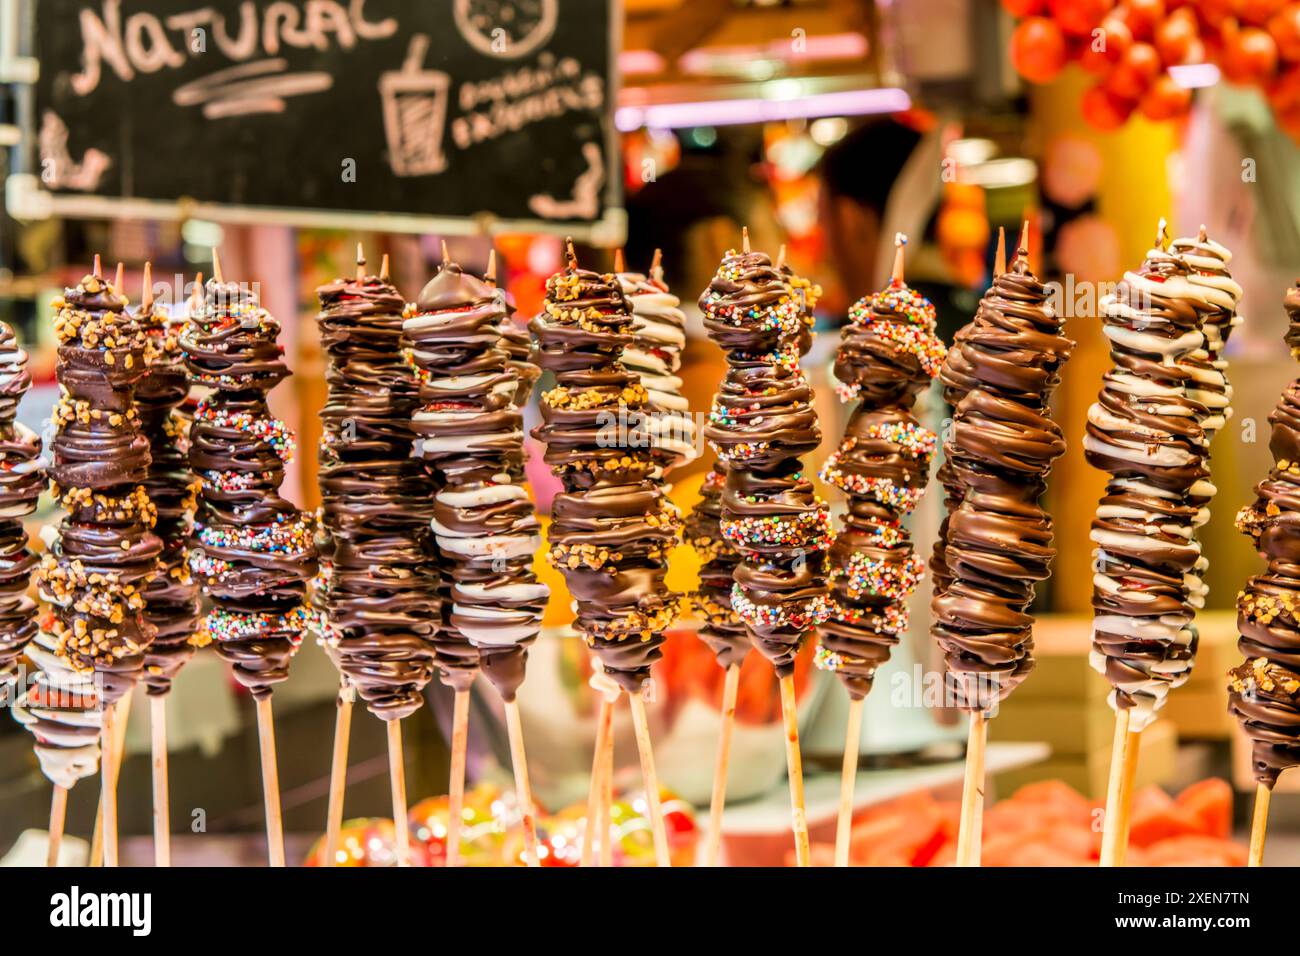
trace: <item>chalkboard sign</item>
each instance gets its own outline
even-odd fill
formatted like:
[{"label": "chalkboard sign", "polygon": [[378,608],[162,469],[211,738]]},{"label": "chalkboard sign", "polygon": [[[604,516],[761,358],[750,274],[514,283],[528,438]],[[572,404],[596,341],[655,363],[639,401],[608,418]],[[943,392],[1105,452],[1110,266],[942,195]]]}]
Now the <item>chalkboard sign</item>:
[{"label": "chalkboard sign", "polygon": [[537,228],[584,232],[621,228],[619,168],[613,130],[615,9],[605,0],[42,0],[36,6],[34,53],[40,62],[34,113],[37,172],[55,211],[139,215],[157,201],[228,219],[400,229]]}]

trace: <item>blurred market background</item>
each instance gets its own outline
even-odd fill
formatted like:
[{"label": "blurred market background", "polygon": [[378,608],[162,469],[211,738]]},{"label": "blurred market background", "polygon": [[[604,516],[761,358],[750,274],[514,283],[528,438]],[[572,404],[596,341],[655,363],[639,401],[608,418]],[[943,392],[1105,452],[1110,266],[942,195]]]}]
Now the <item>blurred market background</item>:
[{"label": "blurred market background", "polygon": [[[1226,710],[1225,672],[1236,663],[1235,594],[1261,563],[1232,521],[1270,466],[1266,417],[1296,369],[1283,343],[1282,297],[1300,266],[1300,1],[1274,0],[624,0],[611,19],[617,99],[603,106],[616,149],[602,221],[577,247],[583,265],[610,269],[615,244],[639,270],[662,248],[667,280],[689,315],[683,380],[693,414],[704,415],[724,370],[721,353],[704,337],[695,300],[744,225],[759,250],[786,247],[789,264],[822,285],[816,346],[805,363],[819,392],[824,459],[846,422],[828,373],[847,307],[886,279],[895,231],[909,234],[908,279],[936,302],[945,339],[969,319],[989,279],[997,230],[1030,221],[1031,261],[1074,305],[1067,331],[1078,343],[1055,402],[1070,448],[1053,473],[1049,496],[1059,551],[1053,576],[1038,591],[1037,668],[991,724],[992,802],[1009,799],[986,823],[985,863],[1082,863],[1097,856],[1093,806],[1104,794],[1113,726],[1104,681],[1088,667],[1092,585],[1089,524],[1105,478],[1082,459],[1083,420],[1108,363],[1094,290],[1140,264],[1163,216],[1176,236],[1207,230],[1231,250],[1246,320],[1228,347],[1237,416],[1215,443],[1212,478],[1220,491],[1203,538],[1211,560],[1198,666],[1143,738],[1134,843],[1146,863],[1238,863],[1252,789],[1246,748]],[[57,66],[30,60],[30,8],[0,2],[0,154],[8,189],[0,229],[0,315],[30,348],[36,383],[22,416],[39,431],[55,396],[50,299],[83,276],[94,253],[123,264],[135,300],[147,260],[158,277],[211,273],[211,248],[219,246],[226,275],[259,282],[264,302],[281,320],[292,379],[273,394],[273,408],[298,430],[300,453],[284,490],[304,508],[319,505],[314,462],[325,390],[314,289],[351,269],[357,241],[374,260],[387,253],[398,288],[411,300],[436,268],[441,240],[467,269],[482,271],[493,248],[522,318],[538,312],[546,277],[561,267],[562,234],[539,225],[502,229],[488,190],[479,216],[461,217],[442,231],[284,225],[273,216],[194,215],[181,194],[167,215],[66,213],[34,201],[33,74]],[[942,664],[928,635],[927,583],[915,597],[911,631],[866,703],[856,863],[922,865],[948,860],[965,733],[960,716],[924,698]],[[257,861],[262,810],[253,708],[207,651],[182,672],[169,702],[177,863]],[[534,786],[550,817],[554,862],[566,860],[566,808],[585,797],[596,700],[561,578],[537,563],[553,594],[521,698]],[[706,805],[723,674],[683,619],[658,669],[652,717],[662,781],[677,796],[674,831],[685,860],[695,828],[687,804]],[[754,654],[742,674],[726,846],[733,862],[783,863],[789,838],[777,684]],[[299,860],[323,827],[337,673],[319,648],[306,643],[276,698],[286,825]],[[797,675],[815,842],[831,839],[846,699],[832,676],[812,670],[810,646]],[[508,756],[495,694],[474,698],[470,758],[486,861],[507,857]],[[407,721],[409,782],[419,832],[437,854],[437,796],[446,791],[451,692],[434,681],[427,706]],[[46,821],[49,793],[21,727],[0,719],[0,849]],[[129,727],[120,809],[127,861],[151,859],[147,716],[138,710]],[[359,711],[354,719],[347,816],[382,818],[388,809],[387,765],[381,724]],[[1300,863],[1300,777],[1284,776],[1273,803],[1268,862]],[[618,715],[618,782],[627,790],[628,862],[646,859],[635,794],[639,783],[630,720]],[[695,503],[712,453],[673,474],[673,497],[685,511]],[[935,486],[913,519],[919,552],[927,555],[942,513]],[[97,788],[73,791],[68,832],[89,834]],[[700,562],[686,545],[673,553],[669,585],[690,591]],[[191,143],[196,167],[211,150],[257,150],[247,139],[217,135]],[[534,451],[529,476],[543,513],[556,486]],[[384,845],[382,824],[370,820],[349,831],[355,852]],[[92,160],[73,128],[59,144],[74,174]],[[935,393],[925,411],[937,428],[949,413]],[[265,177],[290,183],[296,172],[267,165]],[[55,513],[51,502],[32,521],[32,533]],[[158,140],[186,133],[154,124]]]}]

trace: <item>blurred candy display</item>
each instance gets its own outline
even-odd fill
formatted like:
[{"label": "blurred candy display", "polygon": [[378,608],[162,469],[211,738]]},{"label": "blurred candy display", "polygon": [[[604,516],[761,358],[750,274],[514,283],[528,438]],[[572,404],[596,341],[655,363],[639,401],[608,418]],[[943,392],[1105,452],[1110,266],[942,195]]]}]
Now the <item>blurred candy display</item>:
[{"label": "blurred candy display", "polygon": [[1258,87],[1269,100],[1280,126],[1300,141],[1300,0],[1013,0],[1002,0],[1003,6],[1020,20],[1010,40],[1010,60],[1024,78],[1036,84],[1051,82],[1072,60],[1098,79],[1081,101],[1084,118],[1096,129],[1111,130],[1122,126],[1135,111],[1155,122],[1176,119],[1188,112],[1194,88],[1211,85],[1221,76],[1233,84]]},{"label": "blurred candy display", "polygon": [[[514,793],[481,783],[465,794],[461,859],[465,866],[524,866],[522,833]],[[613,859],[615,866],[655,866],[652,834],[643,794],[624,794],[612,805]],[[337,865],[347,867],[380,867],[396,865],[393,821],[379,817],[346,821],[341,831]],[[576,867],[580,859],[586,809],[584,804],[574,804],[551,816],[538,807],[539,858],[543,867]],[[421,800],[410,811],[412,865],[430,867],[445,864],[448,800],[444,795]],[[660,791],[674,866],[693,866],[698,836],[693,807],[667,791]],[[312,847],[305,865],[322,866],[323,838]]]},{"label": "blurred candy display", "polygon": [[[1102,806],[1060,781],[1045,781],[1025,786],[987,810],[983,824],[982,866],[1096,866],[1100,855]],[[1229,839],[1232,817],[1232,789],[1226,781],[1212,777],[1192,785],[1173,798],[1156,786],[1145,787],[1134,796],[1127,866],[1245,866],[1247,848]],[[850,852],[851,866],[950,866],[954,863],[960,806],[956,801],[940,801],[924,791],[864,810],[855,817]],[[834,848],[828,844],[813,844],[813,866],[832,866]],[[795,863],[791,852],[787,865]]]}]

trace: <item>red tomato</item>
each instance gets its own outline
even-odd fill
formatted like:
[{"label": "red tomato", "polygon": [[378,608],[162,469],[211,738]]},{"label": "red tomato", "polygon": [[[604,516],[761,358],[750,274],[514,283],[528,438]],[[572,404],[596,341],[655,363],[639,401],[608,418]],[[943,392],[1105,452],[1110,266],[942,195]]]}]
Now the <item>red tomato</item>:
[{"label": "red tomato", "polygon": [[1273,109],[1279,113],[1300,108],[1300,66],[1295,66],[1278,75],[1269,85],[1267,93],[1269,102]]},{"label": "red tomato", "polygon": [[1125,53],[1118,65],[1105,81],[1108,89],[1111,93],[1123,99],[1137,101],[1162,71],[1160,56],[1151,44],[1140,42],[1132,45]]},{"label": "red tomato", "polygon": [[1263,25],[1282,8],[1286,0],[1237,0],[1235,11],[1239,19],[1247,23],[1258,25]]},{"label": "red tomato", "polygon": [[1227,31],[1224,35],[1224,49],[1221,67],[1227,79],[1240,84],[1264,83],[1276,72],[1278,53],[1277,46],[1268,33],[1255,27],[1247,27],[1235,32]]},{"label": "red tomato", "polygon": [[1084,36],[1097,26],[1114,5],[1114,0],[1049,0],[1052,16],[1065,33],[1076,36]]},{"label": "red tomato", "polygon": [[1147,119],[1158,122],[1176,118],[1185,114],[1191,103],[1191,91],[1179,86],[1167,73],[1159,76],[1143,96],[1139,104],[1139,109]]},{"label": "red tomato", "polygon": [[1054,21],[1044,17],[1031,17],[1021,22],[1012,35],[1010,51],[1011,62],[1021,76],[1034,83],[1047,83],[1056,77],[1066,64],[1066,44],[1064,34]]},{"label": "red tomato", "polygon": [[1125,53],[1133,44],[1132,34],[1127,25],[1122,19],[1112,15],[1107,17],[1097,29],[1102,32],[1096,36],[1084,38],[1084,45],[1080,54],[1079,62],[1082,68],[1091,73],[1100,75],[1106,73],[1120,61]]},{"label": "red tomato", "polygon": [[1113,95],[1102,84],[1091,88],[1084,93],[1081,99],[1081,109],[1085,121],[1094,128],[1103,131],[1109,131],[1117,129],[1125,123],[1133,108],[1133,104]]},{"label": "red tomato", "polygon": [[1281,58],[1290,61],[1300,60],[1300,3],[1291,3],[1277,13],[1268,21],[1267,28],[1269,34],[1274,40]]},{"label": "red tomato", "polygon": [[1154,36],[1154,32],[1159,23],[1164,19],[1166,11],[1164,0],[1127,0],[1125,18],[1136,40],[1149,40]]},{"label": "red tomato", "polygon": [[1155,33],[1155,45],[1163,62],[1168,65],[1177,65],[1193,61],[1189,57],[1199,45],[1199,31],[1195,14],[1187,7],[1175,11],[1157,26]]}]

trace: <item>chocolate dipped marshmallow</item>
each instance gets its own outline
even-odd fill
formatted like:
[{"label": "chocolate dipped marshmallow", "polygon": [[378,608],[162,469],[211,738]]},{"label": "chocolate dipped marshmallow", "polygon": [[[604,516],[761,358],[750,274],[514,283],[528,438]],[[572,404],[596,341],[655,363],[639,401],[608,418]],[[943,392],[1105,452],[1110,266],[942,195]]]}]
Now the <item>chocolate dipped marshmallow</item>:
[{"label": "chocolate dipped marshmallow", "polygon": [[311,612],[304,606],[307,582],[318,572],[312,519],[280,495],[279,489],[296,444],[290,428],[267,409],[267,393],[290,374],[277,343],[281,324],[261,305],[253,288],[212,278],[197,293],[180,341],[193,382],[211,391],[197,408],[191,432],[190,465],[201,480],[200,505],[196,523],[196,546],[190,556],[190,568],[213,603],[204,625],[221,658],[231,666],[234,677],[259,700],[269,698],[275,684],[287,679],[290,663],[311,623]]},{"label": "chocolate dipped marshmallow", "polygon": [[713,404],[704,436],[728,471],[721,499],[720,531],[741,556],[731,594],[731,608],[746,627],[753,644],[784,678],[793,673],[794,660],[810,628],[825,619],[828,608],[823,569],[825,553],[831,542],[829,509],[816,494],[799,458],[819,446],[821,438],[810,387],[799,366],[799,334],[803,324],[800,303],[789,283],[767,255],[747,250],[728,252],[700,302],[707,334],[725,351],[728,371]]},{"label": "chocolate dipped marshmallow", "polygon": [[945,654],[949,693],[960,708],[983,715],[993,709],[1033,670],[1031,605],[1036,582],[1046,579],[1054,555],[1052,520],[1039,504],[1052,464],[1066,450],[1062,430],[1050,417],[1050,399],[1075,343],[1062,334],[1063,321],[1050,303],[1048,291],[1029,266],[1026,226],[1012,260],[985,294],[971,323],[958,335],[940,375],[949,392],[965,393],[956,408],[948,453],[951,475],[964,491],[955,511],[949,514],[944,562],[950,582],[932,598],[932,632]]},{"label": "chocolate dipped marshmallow", "polygon": [[[1229,673],[1229,711],[1236,717],[1252,746],[1252,772],[1259,783],[1271,790],[1282,771],[1300,764],[1300,377],[1287,385],[1269,419],[1271,430],[1269,448],[1275,462],[1267,477],[1256,486],[1256,501],[1238,512],[1237,528],[1252,539],[1258,552],[1267,562],[1266,571],[1251,578],[1237,597],[1239,648],[1246,661]],[[1286,340],[1294,358],[1300,358],[1300,281],[1286,293],[1285,306],[1289,322]]]},{"label": "chocolate dipped marshmallow", "polygon": [[1094,621],[1092,665],[1111,682],[1110,706],[1127,711],[1130,733],[1148,727],[1171,690],[1187,680],[1198,644],[1193,616],[1203,601],[1201,546],[1194,536],[1213,488],[1208,482],[1206,422],[1212,418],[1210,409],[1194,395],[1197,379],[1196,356],[1207,348],[1203,325],[1212,308],[1208,288],[1192,280],[1194,270],[1183,257],[1170,249],[1162,219],[1155,245],[1139,270],[1127,272],[1115,293],[1100,302],[1114,367],[1106,373],[1098,400],[1089,410],[1084,445],[1088,463],[1112,475],[1092,526],[1094,550]]},{"label": "chocolate dipped marshmallow", "polygon": [[651,666],[662,656],[663,631],[678,617],[679,598],[666,587],[667,553],[677,542],[681,520],[652,476],[659,464],[640,415],[650,400],[644,385],[622,363],[624,349],[632,344],[635,318],[616,276],[579,269],[570,243],[565,269],[549,278],[543,311],[530,322],[537,365],[555,375],[556,385],[541,396],[542,423],[532,434],[545,444],[544,461],[561,480],[564,488],[553,500],[547,559],[563,574],[576,603],[576,628],[603,664],[604,670],[632,695],[639,694],[650,677]]},{"label": "chocolate dipped marshmallow", "polygon": [[406,313],[404,332],[420,376],[422,405],[414,412],[415,453],[437,477],[431,526],[443,564],[448,600],[438,641],[440,653],[448,642],[465,648],[505,701],[513,701],[524,678],[529,647],[537,637],[549,591],[532,573],[533,556],[541,545],[540,526],[531,500],[518,475],[523,459],[523,416],[517,404],[521,389],[520,374],[505,333],[510,311],[503,290],[466,272],[444,255],[444,262]]},{"label": "chocolate dipped marshmallow", "polygon": [[373,714],[384,720],[401,720],[422,706],[424,689],[435,671],[433,640],[439,617],[436,573],[428,555],[433,487],[420,464],[409,457],[415,435],[410,420],[418,402],[416,376],[401,354],[404,301],[382,268],[379,275],[367,275],[359,255],[357,275],[318,287],[320,337],[330,360],[326,376],[328,389],[319,454],[326,570],[320,583],[324,641],[336,665]]},{"label": "chocolate dipped marshmallow", "polygon": [[907,286],[902,277],[903,237],[899,236],[895,272],[887,289],[858,301],[850,310],[835,369],[844,401],[861,398],[837,450],[829,456],[819,476],[849,497],[843,527],[828,553],[829,615],[819,629],[820,643],[815,663],[837,675],[852,699],[861,699],[870,691],[877,668],[885,662],[908,625],[907,601],[922,576],[923,564],[916,555],[903,519],[917,504],[926,487],[936,436],[916,419],[912,410],[918,395],[929,386],[945,356],[944,346],[934,333],[936,310],[924,296]]}]

